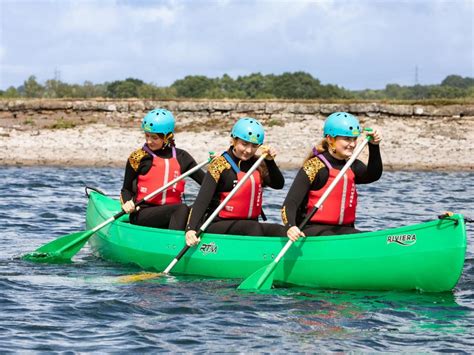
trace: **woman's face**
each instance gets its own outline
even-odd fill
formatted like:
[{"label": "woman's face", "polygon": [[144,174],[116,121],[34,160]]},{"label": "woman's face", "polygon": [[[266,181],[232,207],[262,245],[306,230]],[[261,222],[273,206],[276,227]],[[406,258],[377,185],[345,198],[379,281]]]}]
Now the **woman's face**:
[{"label": "woman's face", "polygon": [[346,137],[342,136],[332,137],[328,136],[330,146],[334,149],[329,152],[336,158],[341,160],[345,160],[349,159],[352,155],[355,148],[357,144],[357,137]]},{"label": "woman's face", "polygon": [[147,146],[153,151],[158,150],[163,148],[164,142],[164,137],[158,134],[153,133],[149,133],[145,132],[145,138]]},{"label": "woman's face", "polygon": [[234,146],[233,151],[234,155],[239,159],[243,161],[245,161],[253,157],[258,149],[260,145],[251,143],[240,139],[236,138],[233,143]]}]

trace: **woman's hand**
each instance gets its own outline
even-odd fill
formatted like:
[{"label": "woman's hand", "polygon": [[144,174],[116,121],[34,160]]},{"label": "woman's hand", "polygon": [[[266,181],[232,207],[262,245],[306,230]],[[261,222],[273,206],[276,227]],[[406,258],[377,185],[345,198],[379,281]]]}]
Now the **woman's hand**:
[{"label": "woman's hand", "polygon": [[266,154],[265,160],[273,160],[276,156],[277,154],[276,149],[270,146],[265,145],[261,145],[263,146],[260,146],[261,155]]},{"label": "woman's hand", "polygon": [[294,227],[289,228],[287,232],[287,237],[294,242],[298,240],[301,237],[305,237],[305,234],[296,226],[292,226]]},{"label": "woman's hand", "polygon": [[185,235],[186,243],[189,247],[192,247],[200,243],[200,238],[197,238],[196,235],[196,231],[192,230],[188,230]]},{"label": "woman's hand", "polygon": [[374,130],[366,133],[367,135],[372,137],[371,141],[370,139],[369,142],[370,143],[375,145],[379,145],[382,139],[382,137],[380,133],[375,129]]},{"label": "woman's hand", "polygon": [[136,207],[133,201],[134,200],[129,200],[122,205],[122,209],[128,214],[134,212]]}]

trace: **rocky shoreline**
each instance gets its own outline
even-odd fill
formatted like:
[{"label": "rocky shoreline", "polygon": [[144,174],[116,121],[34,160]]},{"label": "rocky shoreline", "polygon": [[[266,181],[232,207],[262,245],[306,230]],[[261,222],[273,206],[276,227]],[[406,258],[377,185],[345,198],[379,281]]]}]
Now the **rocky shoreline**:
[{"label": "rocky shoreline", "polygon": [[9,101],[1,100],[0,105],[0,165],[15,166],[51,165],[56,166],[124,166],[130,152],[143,145],[143,135],[139,128],[140,120],[147,111],[155,107],[169,108],[177,118],[176,142],[178,146],[188,151],[199,161],[206,159],[208,151],[220,152],[228,146],[230,128],[237,118],[244,116],[256,117],[266,126],[267,143],[274,145],[279,152],[277,161],[282,168],[298,168],[312,145],[320,139],[322,123],[329,113],[337,111],[348,111],[358,116],[363,126],[379,129],[383,135],[381,149],[385,170],[406,170],[473,171],[474,135],[474,104],[462,104],[438,106],[413,104],[398,105],[382,103],[339,103],[260,101],[215,100],[211,101],[197,100],[193,101],[95,100],[19,100]]}]

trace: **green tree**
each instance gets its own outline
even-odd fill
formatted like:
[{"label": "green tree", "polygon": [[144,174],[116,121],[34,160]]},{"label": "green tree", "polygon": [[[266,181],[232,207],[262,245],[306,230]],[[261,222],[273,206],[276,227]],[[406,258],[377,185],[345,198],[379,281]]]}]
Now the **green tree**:
[{"label": "green tree", "polygon": [[89,98],[103,97],[107,97],[107,84],[94,84],[90,81],[85,81],[83,85],[78,85],[76,92],[76,95],[78,95],[78,97]]},{"label": "green tree", "polygon": [[204,76],[187,76],[183,79],[177,80],[170,86],[175,89],[178,97],[199,98],[206,98],[206,92],[210,92],[215,89],[219,89],[216,80],[208,78]]},{"label": "green tree", "polygon": [[132,78],[128,78],[123,81],[115,81],[107,85],[107,96],[114,98],[128,98],[139,97],[139,88],[146,83],[141,80]]},{"label": "green tree", "polygon": [[253,73],[247,76],[239,76],[236,81],[236,89],[241,92],[245,93],[245,97],[254,99],[256,98],[260,98],[264,96],[274,97],[273,92],[273,83],[274,75],[268,75],[264,76],[260,73]]},{"label": "green tree", "polygon": [[311,99],[318,98],[323,96],[322,88],[319,80],[313,78],[310,74],[303,72],[288,73],[288,72],[276,77],[273,80],[273,94],[278,98],[299,99]]},{"label": "green tree", "polygon": [[142,98],[159,99],[167,99],[176,97],[176,93],[175,90],[167,87],[158,87],[152,84],[144,84],[138,88],[138,97]]},{"label": "green tree", "polygon": [[459,89],[461,88],[451,86],[447,86],[433,85],[428,88],[428,98],[433,99],[439,99],[443,98],[448,99],[453,99],[458,98],[465,97],[467,93],[467,90]]},{"label": "green tree", "polygon": [[70,85],[55,79],[45,81],[45,90],[44,97],[53,98],[65,98],[76,97],[73,92],[78,92],[78,85]]},{"label": "green tree", "polygon": [[320,88],[320,92],[321,98],[328,98],[343,99],[347,99],[354,98],[354,94],[353,94],[349,91],[342,88],[340,88],[336,85],[328,84],[329,85],[324,85]]},{"label": "green tree", "polygon": [[15,87],[11,86],[7,89],[8,90],[3,91],[1,95],[0,96],[4,98],[17,98],[21,96],[20,94]]},{"label": "green tree", "polygon": [[40,85],[37,81],[35,76],[33,75],[32,75],[24,82],[23,87],[23,95],[29,98],[39,98],[43,96],[44,91],[44,87]]},{"label": "green tree", "polygon": [[449,75],[442,81],[441,86],[449,86],[458,88],[462,89],[466,89],[470,87],[474,86],[474,78],[465,77],[467,78],[465,78],[458,75]]}]

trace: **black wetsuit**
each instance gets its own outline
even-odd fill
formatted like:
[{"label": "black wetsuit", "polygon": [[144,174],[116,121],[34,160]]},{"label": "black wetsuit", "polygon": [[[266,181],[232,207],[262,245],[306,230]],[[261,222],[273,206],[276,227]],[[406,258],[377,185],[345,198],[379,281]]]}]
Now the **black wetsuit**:
[{"label": "black wetsuit", "polygon": [[[207,217],[216,209],[219,204],[219,195],[223,192],[230,192],[236,184],[237,179],[237,175],[223,156],[219,156],[209,165],[208,170],[192,209],[186,230],[197,230]],[[286,236],[286,230],[282,225],[276,224],[258,222],[258,219],[224,219],[217,216],[207,228],[205,232],[223,234],[231,234],[255,236]],[[274,160],[264,160],[259,169],[262,175],[263,185],[276,189],[282,189],[284,185],[284,178],[280,170]],[[235,156],[232,151],[233,147],[229,147],[228,153],[233,161],[235,162],[242,172],[246,172],[251,168],[258,158],[254,157],[246,161],[242,161]]]},{"label": "black wetsuit", "polygon": [[[190,208],[184,204],[173,204],[160,206],[146,203],[141,206],[139,210],[130,214],[130,222],[134,224],[159,228],[166,228],[176,230],[184,230],[185,228]],[[144,175],[151,169],[153,157],[141,149],[139,149],[130,155],[126,165],[125,174],[121,195],[122,202],[126,202],[136,197],[138,175]],[[176,158],[181,168],[181,173],[184,173],[197,165],[196,161],[192,157],[189,153],[176,147]],[[152,152],[159,157],[167,159],[172,157],[172,147],[166,147]],[[199,184],[201,184],[205,175],[204,170],[199,170],[189,176]]]},{"label": "black wetsuit", "polygon": [[[304,218],[308,201],[308,194],[310,190],[318,190],[324,187],[329,177],[329,171],[327,167],[323,167],[316,171],[314,165],[313,167],[308,160],[298,172],[289,190],[282,207],[282,219],[284,224],[288,227],[297,226]],[[369,144],[369,158],[367,166],[361,161],[356,159],[350,168],[354,172],[356,184],[367,184],[378,180],[382,176],[383,168],[379,146],[377,145]],[[325,235],[348,234],[361,232],[352,225],[332,225],[309,222],[303,230],[306,236],[315,235]],[[329,162],[334,169],[341,170],[347,162],[344,160],[339,160],[334,157],[327,151],[322,154]]]}]

